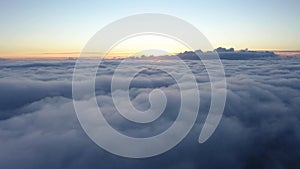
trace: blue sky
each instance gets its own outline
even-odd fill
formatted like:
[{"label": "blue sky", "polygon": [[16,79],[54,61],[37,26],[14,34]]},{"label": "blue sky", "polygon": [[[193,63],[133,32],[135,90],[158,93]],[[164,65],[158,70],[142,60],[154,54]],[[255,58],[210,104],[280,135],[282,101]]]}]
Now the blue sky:
[{"label": "blue sky", "polygon": [[69,0],[62,1],[56,0],[49,1],[23,0],[0,1],[0,25],[1,29],[0,36],[0,56],[9,56],[42,55],[45,53],[63,53],[80,52],[86,42],[99,30],[106,25],[114,21],[123,17],[135,14],[148,12],[169,14],[185,20],[197,27],[210,41],[214,47],[222,46],[227,47],[258,49],[279,50],[296,50],[300,49],[300,33],[299,29],[300,23],[300,1],[295,0],[279,1],[261,1],[257,0],[247,1],[222,0],[200,1],[160,1],[156,0],[148,1],[105,1],[93,0],[89,1]]}]

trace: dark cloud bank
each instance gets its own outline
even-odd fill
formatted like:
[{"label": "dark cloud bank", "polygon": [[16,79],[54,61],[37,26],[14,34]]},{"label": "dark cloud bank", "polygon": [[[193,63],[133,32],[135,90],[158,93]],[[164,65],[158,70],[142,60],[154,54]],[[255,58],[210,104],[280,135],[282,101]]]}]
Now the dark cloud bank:
[{"label": "dark cloud bank", "polygon": [[[72,101],[71,84],[74,61],[22,61],[0,60],[0,168],[7,169],[35,169],[45,168],[88,169],[99,168],[103,169],[124,168],[136,168],[151,169],[155,168],[186,169],[217,169],[221,168],[244,169],[293,169],[300,168],[300,59],[262,59],[260,60],[223,60],[228,86],[228,95],[224,115],[219,126],[211,138],[201,145],[197,142],[206,112],[210,104],[209,83],[205,70],[199,61],[191,60],[186,62],[196,75],[201,95],[201,108],[197,122],[187,137],[173,149],[159,156],[143,159],[131,159],[115,156],[103,150],[97,146],[89,139],[80,126],[75,114]],[[150,125],[142,126],[128,123],[117,114],[112,105],[110,98],[110,75],[119,61],[107,61],[99,69],[97,81],[97,97],[101,106],[107,114],[108,121],[117,129],[129,135],[136,136],[146,136],[158,134],[167,128],[176,117],[176,111],[178,103],[178,88],[173,79],[163,72],[151,68],[151,64],[132,82],[130,90],[133,104],[139,109],[148,109],[147,94],[154,88],[162,88],[167,94],[169,101],[164,115]]]}]

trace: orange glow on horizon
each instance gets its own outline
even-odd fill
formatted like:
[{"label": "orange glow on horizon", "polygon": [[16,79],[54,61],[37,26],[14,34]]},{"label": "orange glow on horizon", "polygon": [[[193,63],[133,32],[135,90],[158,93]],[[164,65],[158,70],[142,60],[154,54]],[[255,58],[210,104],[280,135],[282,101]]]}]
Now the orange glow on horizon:
[{"label": "orange glow on horizon", "polygon": [[[104,55],[108,58],[121,58],[133,56],[138,56],[145,55],[147,56],[152,55],[157,56],[161,54],[157,50],[163,51],[168,54],[174,54],[191,50],[179,42],[173,39],[161,36],[155,35],[141,35],[139,36],[132,37],[121,42],[115,46],[107,53],[103,52],[99,52],[100,50],[96,52],[88,52],[84,51],[84,56],[91,57],[95,57],[104,56]],[[62,50],[56,49],[58,50],[35,50],[35,52],[12,52],[8,51],[5,53],[0,54],[1,59],[2,58],[43,58],[76,58],[80,56],[81,52],[78,50],[76,51],[74,50],[70,52],[65,52]],[[149,52],[149,48],[150,49],[156,49],[156,52],[153,50],[153,53]],[[148,52],[144,52],[148,50]]]},{"label": "orange glow on horizon", "polygon": [[[0,58],[11,59],[62,59],[75,58],[79,57],[80,53],[81,52],[66,52],[56,53],[46,52],[44,53],[34,53],[16,54],[18,53],[13,54],[9,53],[10,54],[2,54],[1,53]],[[256,49],[250,49],[248,50],[259,51],[271,51],[281,56],[291,56],[300,57],[300,50],[276,50],[260,49],[254,50]],[[134,51],[130,52],[126,51],[122,52],[120,51],[118,52],[111,52],[107,54],[107,58],[109,59],[118,58],[125,58],[134,54],[140,54],[135,56],[139,56],[144,55]],[[169,54],[177,54],[185,51],[176,51]],[[92,58],[100,57],[100,55],[94,56],[96,55],[91,55],[91,59]],[[237,51],[241,49],[236,49]]]}]

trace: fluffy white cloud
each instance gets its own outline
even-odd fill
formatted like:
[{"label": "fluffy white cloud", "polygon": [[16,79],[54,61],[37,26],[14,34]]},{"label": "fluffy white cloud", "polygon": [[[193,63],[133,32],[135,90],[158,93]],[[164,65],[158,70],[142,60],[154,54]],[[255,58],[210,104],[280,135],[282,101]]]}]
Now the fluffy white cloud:
[{"label": "fluffy white cloud", "polygon": [[[74,61],[15,61],[5,60],[0,62],[0,114],[0,168],[73,168],[205,168],[299,168],[300,146],[300,86],[300,59],[267,59],[265,60],[223,60],[228,86],[228,95],[223,119],[212,137],[205,143],[199,144],[197,140],[210,105],[210,83],[206,72],[200,61],[186,61],[187,65],[191,68],[196,77],[201,95],[201,106],[196,124],[188,135],[180,144],[169,151],[156,157],[144,159],[130,159],[118,157],[103,150],[94,144],[86,135],[80,126],[73,108],[71,88]],[[97,101],[107,120],[114,128],[127,135],[137,137],[148,137],[161,133],[169,127],[177,116],[180,100],[180,93],[175,81],[167,74],[150,66],[139,74],[132,82],[130,88],[131,103],[139,110],[145,110],[149,108],[148,95],[152,89],[160,89],[165,92],[168,99],[165,111],[160,118],[148,124],[141,124],[130,122],[118,113],[113,104],[110,91],[111,74],[119,61],[106,61],[100,68],[97,74],[96,87]],[[174,66],[165,60],[166,66]],[[89,71],[88,65],[85,71]],[[174,67],[174,71],[180,72]]]}]

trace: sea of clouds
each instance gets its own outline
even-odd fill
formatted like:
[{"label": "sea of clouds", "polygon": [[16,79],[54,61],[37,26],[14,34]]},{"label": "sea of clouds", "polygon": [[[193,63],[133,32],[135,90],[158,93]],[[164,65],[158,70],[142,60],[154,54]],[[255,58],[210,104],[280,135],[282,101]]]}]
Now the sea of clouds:
[{"label": "sea of clouds", "polygon": [[[227,85],[227,98],[223,117],[218,127],[212,137],[204,143],[198,144],[198,138],[210,105],[210,82],[204,67],[198,59],[185,61],[195,75],[201,95],[201,105],[196,123],[185,139],[170,151],[154,157],[142,159],[131,159],[117,156],[105,151],[96,145],[85,133],[81,127],[75,113],[72,98],[72,77],[75,61],[69,60],[0,60],[0,168],[13,169],[66,168],[64,169],[87,168],[91,169],[96,168],[108,169],[119,168],[139,168],[150,169],[154,168],[187,169],[251,168],[271,169],[300,168],[300,59],[295,58],[277,59],[269,59],[247,60],[222,60],[225,70]],[[130,95],[132,103],[138,110],[146,110],[149,106],[148,94],[154,89],[160,89],[165,92],[168,100],[163,116],[148,124],[140,124],[127,121],[117,112],[111,99],[111,76],[120,61],[116,60],[108,60],[101,64],[97,73],[96,84],[96,94],[98,103],[106,119],[115,129],[124,134],[134,137],[149,137],[160,133],[167,129],[176,118],[180,104],[180,91],[175,80],[165,72],[155,68],[156,61],[145,61],[140,73],[133,80],[130,86]],[[158,64],[171,67],[175,71],[179,69],[171,61],[164,60]],[[85,71],[89,71],[88,65]],[[129,65],[127,71],[131,71]]]}]

